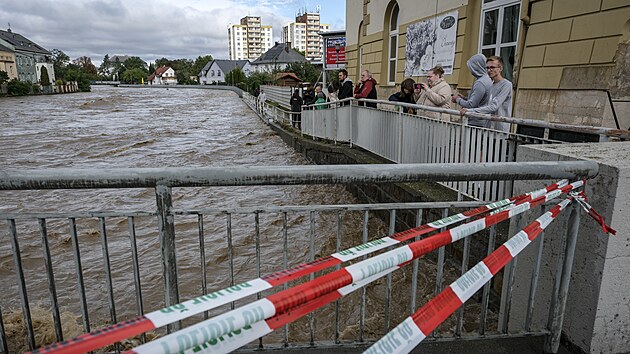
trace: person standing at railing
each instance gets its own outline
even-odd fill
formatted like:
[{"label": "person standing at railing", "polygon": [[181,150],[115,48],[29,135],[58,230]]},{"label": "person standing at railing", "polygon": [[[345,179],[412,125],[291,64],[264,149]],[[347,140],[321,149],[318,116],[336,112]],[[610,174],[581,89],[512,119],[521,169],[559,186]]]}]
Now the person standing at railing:
[{"label": "person standing at railing", "polygon": [[338,99],[341,100],[348,98],[353,98],[353,82],[349,79],[347,70],[341,69],[338,74],[338,77],[340,84],[338,95]]},{"label": "person standing at railing", "polygon": [[[443,78],[444,71],[441,65],[438,65],[428,71],[426,83],[419,83],[414,91],[414,95],[417,104],[434,107],[438,107],[448,109],[450,108],[452,90],[450,86]],[[450,115],[446,113],[441,113],[426,111],[422,113],[422,115],[430,118],[434,118],[446,121],[450,121]]]},{"label": "person standing at railing", "polygon": [[[507,117],[511,117],[512,111],[512,92],[513,86],[511,82],[502,76],[503,64],[502,58],[497,56],[492,56],[487,58],[486,63],[486,69],[490,78],[494,82],[490,89],[488,102],[486,105],[471,109],[463,108],[460,111],[461,115],[465,115],[467,112],[480,113]],[[509,133],[510,123],[500,122],[492,122],[491,128]]]},{"label": "person standing at railing", "polygon": [[[412,78],[408,78],[403,80],[401,84],[400,91],[393,94],[389,97],[389,101],[400,102],[404,103],[415,104],[414,95],[414,88],[416,84]],[[403,113],[416,114],[415,109],[408,107],[403,107]]]},{"label": "person standing at railing", "polygon": [[299,89],[295,88],[291,97],[290,102],[292,113],[292,126],[296,127],[297,129],[301,129],[301,112],[303,101],[299,93]]},{"label": "person standing at railing", "polygon": [[337,95],[337,93],[339,90],[339,81],[337,80],[333,80],[329,85],[326,91],[324,91],[325,94],[328,100],[328,102],[335,102],[339,101],[339,99]]},{"label": "person standing at railing", "polygon": [[264,105],[266,101],[266,95],[264,91],[264,90],[261,89],[258,98],[259,111],[262,115],[264,118]]},{"label": "person standing at railing", "polygon": [[[326,96],[322,91],[322,85],[317,85],[315,88],[315,100],[314,104],[326,103]],[[316,109],[323,109],[327,107],[323,106],[316,106]]]},{"label": "person standing at railing", "polygon": [[312,86],[310,84],[304,89],[303,94],[303,104],[306,105],[312,105],[315,101],[316,100],[314,91]]},{"label": "person standing at railing", "polygon": [[[354,98],[360,99],[363,98],[377,100],[377,91],[376,87],[377,83],[369,70],[363,70],[361,74],[361,79],[359,84],[355,87],[354,94]],[[372,108],[377,108],[376,103],[369,102],[364,105]],[[363,102],[359,102],[359,106],[363,106]]]},{"label": "person standing at railing", "polygon": [[[486,69],[486,57],[482,54],[474,54],[467,62],[467,66],[472,75],[476,78],[469,93],[468,97],[465,97],[459,93],[452,96],[452,102],[457,104],[466,109],[475,108],[487,105],[489,97],[489,92],[493,83]],[[483,127],[489,128],[491,121],[479,118],[470,117],[468,120],[468,124],[472,126]]]}]

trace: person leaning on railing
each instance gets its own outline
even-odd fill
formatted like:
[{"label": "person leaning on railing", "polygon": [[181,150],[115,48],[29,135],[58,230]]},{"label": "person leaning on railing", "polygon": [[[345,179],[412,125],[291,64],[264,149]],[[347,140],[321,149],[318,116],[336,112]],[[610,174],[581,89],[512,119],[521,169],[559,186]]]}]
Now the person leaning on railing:
[{"label": "person leaning on railing", "polygon": [[[441,65],[438,65],[431,69],[430,69],[427,75],[427,82],[416,85],[416,89],[414,91],[414,95],[417,104],[448,109],[450,108],[451,96],[452,91],[450,86],[443,78],[444,71]],[[435,118],[445,121],[450,121],[450,114],[426,111],[421,113],[421,115],[431,118]]]},{"label": "person leaning on railing", "polygon": [[[358,99],[364,98],[376,100],[377,98],[377,91],[376,87],[377,83],[375,79],[372,77],[372,73],[368,70],[363,70],[361,74],[361,79],[359,83],[355,88],[354,93],[354,97]],[[364,105],[372,108],[377,108],[377,103],[369,102]],[[359,106],[363,106],[363,102],[359,102]]]},{"label": "person leaning on railing", "polygon": [[[389,97],[389,101],[399,102],[404,103],[415,104],[414,96],[414,92],[415,82],[412,78],[408,78],[403,80],[401,84],[400,91],[393,94]],[[414,108],[408,107],[402,107],[404,113],[415,114],[416,112]]]}]

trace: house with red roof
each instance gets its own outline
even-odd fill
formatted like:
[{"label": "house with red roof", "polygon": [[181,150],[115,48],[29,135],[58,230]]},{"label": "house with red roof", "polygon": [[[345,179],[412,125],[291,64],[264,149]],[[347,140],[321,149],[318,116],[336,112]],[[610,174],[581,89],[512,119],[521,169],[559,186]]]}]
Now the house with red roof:
[{"label": "house with red roof", "polygon": [[175,72],[171,67],[163,66],[159,68],[152,74],[147,78],[147,83],[150,85],[174,85],[178,84]]}]

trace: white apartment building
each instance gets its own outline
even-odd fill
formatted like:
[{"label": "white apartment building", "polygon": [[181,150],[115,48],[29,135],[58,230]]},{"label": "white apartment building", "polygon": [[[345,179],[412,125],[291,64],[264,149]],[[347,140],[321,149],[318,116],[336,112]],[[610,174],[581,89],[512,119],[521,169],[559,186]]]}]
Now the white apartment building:
[{"label": "white apartment building", "polygon": [[295,21],[283,26],[282,37],[283,42],[292,44],[292,47],[297,49],[305,53],[305,57],[309,60],[321,60],[323,55],[323,42],[322,38],[319,34],[319,32],[330,30],[330,25],[320,23],[320,16],[319,12],[306,12],[297,14]]},{"label": "white apartment building", "polygon": [[272,39],[273,37],[272,26],[265,26],[261,25],[261,20],[259,16],[246,16],[240,20],[240,24],[233,24],[228,27],[229,51],[229,58],[232,60],[254,60],[273,46]]}]

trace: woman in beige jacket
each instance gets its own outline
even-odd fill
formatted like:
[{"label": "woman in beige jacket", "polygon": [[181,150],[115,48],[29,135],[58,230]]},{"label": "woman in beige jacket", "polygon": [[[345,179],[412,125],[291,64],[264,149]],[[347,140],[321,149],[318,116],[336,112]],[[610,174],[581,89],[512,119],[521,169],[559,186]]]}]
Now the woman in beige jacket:
[{"label": "woman in beige jacket", "polygon": [[[427,83],[419,83],[421,89],[416,89],[414,92],[414,96],[417,104],[448,109],[450,108],[451,96],[452,92],[450,86],[443,78],[444,71],[442,66],[438,65],[428,71],[427,79]],[[419,115],[438,119],[445,121],[450,121],[450,114],[433,112],[429,111],[424,111],[420,109],[418,113]]]}]

